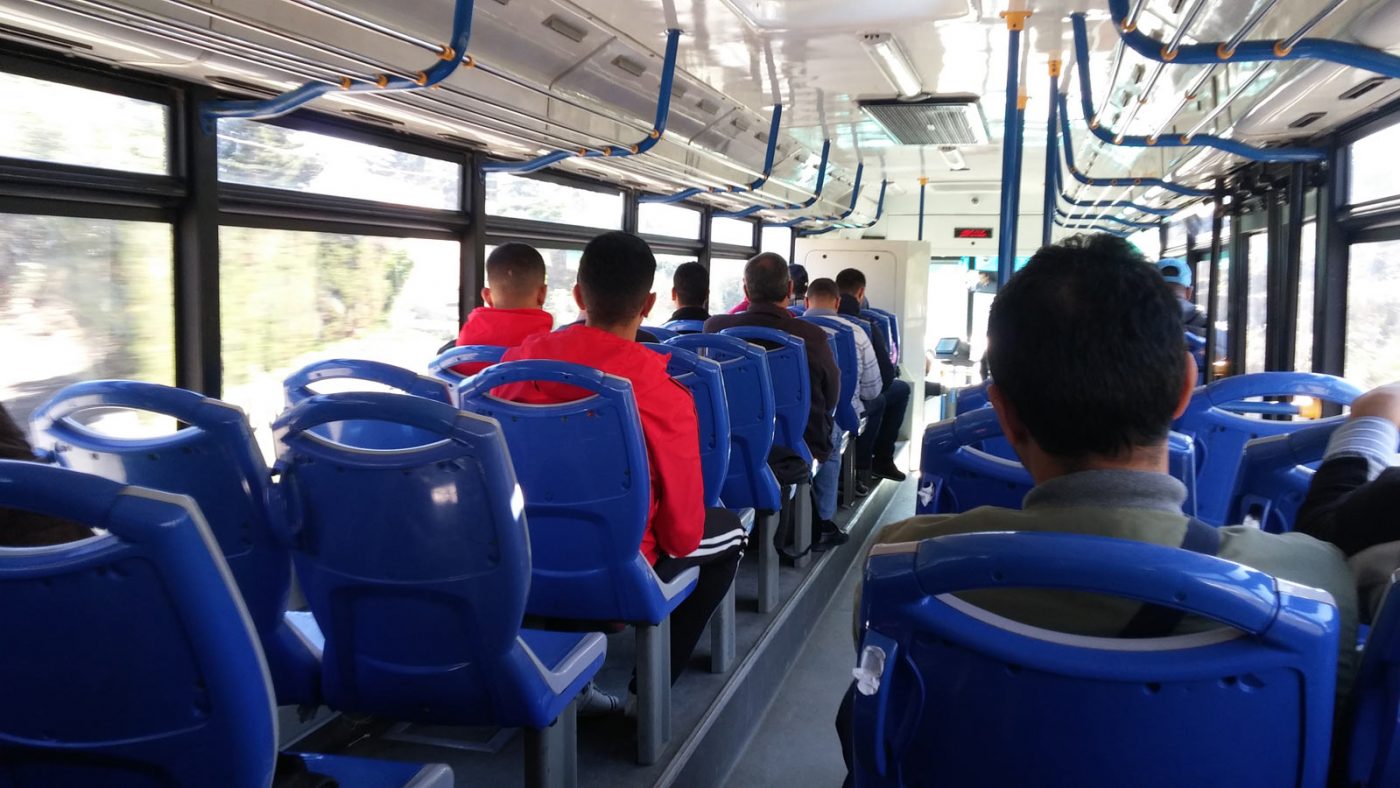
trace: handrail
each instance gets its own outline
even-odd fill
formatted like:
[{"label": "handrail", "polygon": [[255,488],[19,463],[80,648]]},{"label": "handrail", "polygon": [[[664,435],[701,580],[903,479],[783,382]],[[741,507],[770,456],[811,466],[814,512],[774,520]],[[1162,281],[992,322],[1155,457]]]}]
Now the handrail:
[{"label": "handrail", "polygon": [[1073,230],[1087,230],[1097,232],[1101,232],[1121,237],[1126,237],[1130,233],[1119,228],[1112,228],[1094,224],[1071,224],[1063,221],[1056,217],[1055,224],[1063,228]]},{"label": "handrail", "polygon": [[853,224],[834,223],[823,229],[798,232],[800,237],[819,235],[839,229],[858,229],[862,230],[871,228],[881,219],[888,181],[882,181],[875,214],[871,220],[865,223]]},{"label": "handrail", "polygon": [[654,126],[648,136],[637,143],[625,148],[608,146],[598,149],[579,148],[575,151],[558,151],[526,161],[486,161],[480,165],[483,172],[529,173],[533,172],[572,157],[596,158],[607,157],[624,157],[643,154],[648,151],[660,140],[666,129],[678,51],[678,41],[681,30],[673,28],[667,31],[667,40]]},{"label": "handrail", "polygon": [[1094,120],[1092,85],[1085,15],[1081,13],[1070,14],[1073,31],[1082,110],[1091,133],[1108,144],[1124,147],[1203,147],[1224,151],[1253,161],[1274,162],[1311,162],[1326,159],[1327,151],[1320,148],[1263,148],[1213,135],[1153,137],[1113,133]]},{"label": "handrail", "polygon": [[338,90],[348,92],[379,92],[420,90],[439,84],[465,63],[470,67],[472,59],[466,52],[471,34],[474,0],[456,0],[450,43],[442,46],[438,54],[440,61],[408,78],[381,73],[365,81],[358,81],[350,76],[343,76],[338,83],[310,82],[272,98],[255,100],[217,100],[203,103],[200,110],[201,122],[210,133],[219,118],[268,119],[287,114],[328,93]]},{"label": "handrail", "polygon": [[857,168],[852,192],[850,205],[846,211],[837,217],[797,217],[786,222],[774,223],[766,226],[783,227],[795,227],[799,224],[809,221],[827,221],[832,222],[844,220],[854,212],[860,193],[864,166],[861,162]]},{"label": "handrail", "polygon": [[1080,215],[1071,214],[1062,210],[1057,206],[1053,209],[1056,216],[1070,222],[1099,222],[1105,220],[1137,229],[1155,229],[1159,227],[1159,223],[1153,222],[1141,222],[1124,219],[1106,213],[1094,216]]},{"label": "handrail", "polygon": [[[1060,175],[1058,131],[1056,123],[1058,104],[1052,99],[1058,88],[1061,64],[1057,56],[1052,56],[1048,65],[1049,84],[1050,90],[1047,96],[1052,97],[1048,102],[1049,107],[1046,134],[1045,186],[1042,210],[1042,246],[1047,246],[1052,242],[1053,224],[1052,212],[1059,207],[1055,196],[1062,193],[1059,185]],[[922,193],[921,195],[920,240],[922,237]]]},{"label": "handrail", "polygon": [[761,189],[771,177],[781,124],[782,104],[774,104],[763,168],[759,177],[745,186],[732,186],[725,188],[689,188],[670,195],[643,194],[638,197],[638,201],[644,203],[676,203],[704,193],[714,194],[718,193],[731,194],[751,192]]},{"label": "handrail", "polygon": [[1008,33],[1008,58],[1002,153],[997,275],[998,285],[1004,285],[1013,274],[1019,216],[1019,205],[1023,150],[1023,120],[1026,96],[1020,91],[1021,39],[1026,19],[1032,13],[1024,10],[1007,10],[1000,14],[1005,21]]},{"label": "handrail", "polygon": [[1157,178],[1146,178],[1129,176],[1124,178],[1093,178],[1081,172],[1076,166],[1068,110],[1067,97],[1065,93],[1058,93],[1059,112],[1066,168],[1076,180],[1087,186],[1104,187],[1136,186],[1157,187],[1183,196],[1200,197],[1209,197],[1213,195],[1210,190],[1184,186]]},{"label": "handrail", "polygon": [[823,144],[817,179],[814,192],[810,198],[800,203],[789,203],[773,205],[760,204],[736,211],[716,212],[712,216],[724,218],[745,218],[763,210],[801,210],[811,207],[821,198],[825,183],[831,143],[828,138]]}]

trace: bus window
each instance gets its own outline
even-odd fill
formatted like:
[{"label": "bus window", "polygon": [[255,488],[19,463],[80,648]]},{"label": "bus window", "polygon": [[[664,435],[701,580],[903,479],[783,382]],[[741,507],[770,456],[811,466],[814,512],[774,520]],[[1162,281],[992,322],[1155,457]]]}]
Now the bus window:
[{"label": "bus window", "polygon": [[1310,371],[1312,366],[1312,346],[1313,342],[1316,235],[1316,222],[1309,222],[1303,225],[1301,236],[1301,248],[1298,289],[1298,303],[1296,341],[1294,363],[1294,369],[1300,371]]},{"label": "bus window", "polygon": [[793,229],[785,227],[764,226],[761,231],[760,251],[779,254],[785,259],[789,259],[792,251]]},{"label": "bus window", "polygon": [[699,240],[702,220],[700,211],[682,206],[660,203],[643,202],[638,205],[638,230],[640,234],[663,236],[693,240]]},{"label": "bus window", "polygon": [[0,156],[162,175],[169,173],[167,107],[160,104],[68,85],[0,72],[0,107],[4,107],[4,122],[0,124]]},{"label": "bus window", "polygon": [[1400,240],[1351,245],[1346,325],[1345,376],[1363,389],[1400,379]]},{"label": "bus window", "polygon": [[[711,243],[750,248],[754,245],[754,225],[751,221],[722,217],[712,218],[711,229]],[[782,256],[787,256],[785,251]]]},{"label": "bus window", "polygon": [[1350,171],[1348,203],[1354,205],[1394,196],[1398,192],[1394,177],[1395,169],[1393,163],[1394,151],[1400,144],[1400,124],[1394,124],[1357,141],[1350,147]]},{"label": "bus window", "polygon": [[1151,262],[1155,262],[1161,258],[1161,235],[1159,230],[1153,228],[1138,232],[1129,237],[1128,241],[1134,246]]},{"label": "bus window", "polygon": [[119,378],[174,385],[173,232],[169,224],[70,217],[0,214],[0,347],[4,347],[5,363],[0,370],[0,399],[16,422],[24,424],[30,412],[65,385],[94,379]]},{"label": "bus window", "polygon": [[492,216],[571,225],[609,230],[621,230],[623,215],[623,195],[617,191],[579,188],[549,181],[493,172],[486,175],[486,213]]},{"label": "bus window", "polygon": [[1250,235],[1248,239],[1247,274],[1247,309],[1245,317],[1245,355],[1243,372],[1248,373],[1265,371],[1265,361],[1267,321],[1267,311],[1268,235],[1262,232]]},{"label": "bus window", "polygon": [[726,313],[744,299],[743,288],[743,271],[747,260],[742,258],[713,258],[710,267],[710,291],[709,310],[712,315]]},{"label": "bus window", "polygon": [[283,410],[282,380],[310,362],[337,357],[363,358],[418,370],[434,350],[456,334],[460,245],[452,241],[245,228],[225,226],[220,231],[221,358],[224,377],[223,398],[244,408],[266,453],[272,453],[267,426]]},{"label": "bus window", "polygon": [[683,263],[696,261],[696,255],[682,255],[662,253],[654,253],[657,265],[654,277],[653,292],[656,296],[656,302],[650,315],[644,322],[650,325],[659,325],[667,321],[674,308],[671,298],[675,271]]}]

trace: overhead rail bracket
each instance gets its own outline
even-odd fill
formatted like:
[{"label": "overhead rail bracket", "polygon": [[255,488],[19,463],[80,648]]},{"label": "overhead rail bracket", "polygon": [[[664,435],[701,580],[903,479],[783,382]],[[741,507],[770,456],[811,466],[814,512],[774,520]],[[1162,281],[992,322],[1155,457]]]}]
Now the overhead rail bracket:
[{"label": "overhead rail bracket", "polygon": [[703,194],[732,194],[752,192],[761,189],[771,177],[781,124],[782,104],[774,104],[763,168],[759,177],[745,186],[691,188],[669,195],[644,194],[638,197],[639,202],[648,203],[676,203]]},{"label": "overhead rail bracket", "polygon": [[855,210],[860,194],[863,175],[863,162],[857,168],[852,192],[850,205],[847,210],[838,216],[832,217],[797,217],[788,221],[767,225],[778,227],[795,227],[803,222],[816,221],[839,222],[849,217]]}]

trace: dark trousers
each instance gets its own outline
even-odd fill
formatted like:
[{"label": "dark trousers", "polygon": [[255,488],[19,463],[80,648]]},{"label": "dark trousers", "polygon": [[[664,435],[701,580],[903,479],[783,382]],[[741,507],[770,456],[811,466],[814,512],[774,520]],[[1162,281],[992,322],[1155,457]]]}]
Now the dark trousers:
[{"label": "dark trousers", "polygon": [[875,461],[888,462],[893,460],[898,433],[907,413],[910,399],[910,387],[905,381],[896,379],[875,399],[865,401],[866,428],[857,439],[855,450],[855,464],[858,469],[869,469]]},{"label": "dark trousers", "polygon": [[842,754],[847,770],[847,774],[843,783],[843,788],[851,788],[854,782],[853,778],[854,768],[854,748],[853,709],[855,691],[855,685],[853,682],[844,695],[838,711],[835,723]]},{"label": "dark trousers", "polygon": [[726,509],[707,509],[704,532],[700,546],[695,552],[680,558],[664,556],[653,566],[658,576],[668,582],[690,567],[699,567],[699,576],[695,590],[671,613],[671,683],[681,675],[714,611],[731,587],[747,540],[738,516]]}]

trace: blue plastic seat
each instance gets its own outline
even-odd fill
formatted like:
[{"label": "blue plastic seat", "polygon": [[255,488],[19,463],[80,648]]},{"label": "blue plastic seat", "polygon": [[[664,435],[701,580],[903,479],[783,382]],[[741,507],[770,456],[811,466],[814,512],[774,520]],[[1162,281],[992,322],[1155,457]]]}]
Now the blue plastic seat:
[{"label": "blue plastic seat", "polygon": [[893,339],[893,318],[887,313],[867,307],[860,312],[860,316],[871,325],[879,327],[886,340],[886,345],[889,352],[891,363],[897,364],[897,348]]},{"label": "blue plastic seat", "polygon": [[1193,437],[1196,442],[1198,517],[1211,524],[1226,524],[1243,449],[1250,439],[1288,433],[1310,424],[1325,423],[1329,421],[1273,421],[1249,417],[1233,411],[1271,403],[1240,403],[1248,398],[1279,396],[1310,396],[1323,400],[1347,405],[1362,392],[1347,381],[1329,375],[1291,372],[1268,372],[1226,378],[1197,389],[1186,411],[1172,428]]},{"label": "blue plastic seat", "polygon": [[[1085,788],[1133,786],[1324,786],[1327,778],[1340,618],[1328,593],[1282,581],[1231,561],[1170,547],[1102,537],[1044,533],[973,533],[875,547],[866,569],[860,612],[862,680],[853,700],[856,786],[967,785]],[[1076,591],[1120,597],[1175,608],[1226,626],[1195,634],[1130,640],[1062,634],[1011,621],[974,606],[961,592],[996,588]]]},{"label": "blue plastic seat", "polygon": [[810,413],[810,381],[804,341],[800,338],[777,329],[748,326],[723,329],[719,334],[737,338],[765,348],[774,396],[775,412],[775,430],[773,445],[789,449],[804,459],[808,467],[812,465],[813,457],[803,438]]},{"label": "blue plastic seat", "polygon": [[887,310],[871,307],[863,311],[869,311],[885,317],[888,322],[888,330],[886,335],[889,343],[893,363],[898,364],[902,357],[902,344],[898,317],[893,313]]},{"label": "blue plastic seat", "polygon": [[[290,408],[319,393],[311,387],[326,380],[358,381],[447,404],[452,404],[452,387],[445,380],[426,376],[383,362],[353,359],[332,359],[311,364],[292,374],[283,383],[286,406]],[[341,443],[367,448],[391,449],[422,444],[429,436],[411,428],[382,421],[346,422],[318,426],[319,435]]]},{"label": "blue plastic seat", "polygon": [[1198,380],[1204,380],[1206,364],[1206,339],[1188,331],[1184,334],[1187,350],[1191,355],[1196,364],[1198,373]]},{"label": "blue plastic seat", "polygon": [[[524,727],[533,731],[527,755],[527,773],[544,773],[538,766],[552,747],[573,748],[573,701],[601,667],[605,653],[604,636],[521,629],[531,577],[531,553],[515,475],[503,435],[496,422],[420,398],[388,393],[344,393],[315,396],[290,409],[274,425],[291,517],[300,532],[295,557],[302,585],[324,636],[323,695],[331,708],[420,723]],[[348,447],[318,437],[315,427],[343,420],[386,421],[433,436],[427,444],[390,453]]]},{"label": "blue plastic seat", "polygon": [[988,390],[991,383],[989,378],[976,384],[958,389],[955,410],[957,416],[990,405]]},{"label": "blue plastic seat", "polygon": [[805,316],[801,319],[817,324],[830,332],[835,332],[834,353],[841,376],[841,382],[835,416],[841,429],[852,434],[860,434],[860,419],[853,404],[853,400],[857,393],[859,384],[859,364],[858,349],[854,336],[855,329],[842,320],[827,316]]},{"label": "blue plastic seat", "polygon": [[1341,425],[1337,420],[1330,421],[1300,427],[1292,432],[1250,440],[1243,449],[1226,523],[1244,523],[1247,517],[1258,523],[1264,530],[1275,533],[1292,531],[1299,510],[1307,495],[1314,473],[1314,467],[1322,458],[1331,435]]},{"label": "blue plastic seat", "polygon": [[[690,569],[664,584],[639,549],[648,523],[651,496],[649,466],[638,413],[629,381],[587,367],[558,361],[530,360],[497,364],[465,382],[459,392],[461,408],[499,421],[513,455],[527,459],[516,468],[529,520],[533,568],[527,612],[533,616],[589,622],[624,622],[636,625],[638,638],[639,760],[650,764],[658,758],[669,728],[669,615],[693,590],[699,572]],[[503,385],[530,382],[564,384],[578,389],[582,399],[551,405],[523,404],[499,399],[490,393]]]},{"label": "blue plastic seat", "polygon": [[797,303],[787,307],[787,309],[793,316],[800,317],[804,315],[806,310],[805,304]]},{"label": "blue plastic seat", "polygon": [[[929,426],[924,432],[916,510],[917,514],[938,514],[961,513],[983,505],[1019,509],[1025,496],[1034,485],[1033,480],[1005,441],[994,410],[984,407]],[[1169,433],[1169,472],[1188,489],[1182,512],[1190,515],[1196,512],[1195,444],[1186,435]],[[1009,457],[989,451],[988,446],[1006,444]]]},{"label": "blue plastic seat", "polygon": [[705,320],[691,319],[683,319],[681,320],[673,320],[663,324],[663,328],[673,332],[677,335],[703,333]]},{"label": "blue plastic seat", "polygon": [[1396,592],[1396,577],[1393,576],[1383,602],[1374,618],[1362,655],[1353,691],[1353,717],[1349,750],[1347,754],[1349,785],[1367,788],[1386,788],[1400,784],[1400,593]]},{"label": "blue plastic seat", "polygon": [[643,325],[640,330],[650,333],[657,338],[657,342],[663,342],[678,335],[676,331],[659,326]]},{"label": "blue plastic seat", "polygon": [[[31,426],[37,445],[52,452],[63,466],[119,481],[188,496],[198,505],[237,584],[268,661],[280,704],[309,704],[319,701],[319,663],[313,648],[285,621],[291,581],[290,533],[275,500],[271,476],[243,412],[235,406],[182,389],[134,381],[93,381],[66,387],[31,415]],[[85,427],[78,419],[81,415],[110,409],[137,410],[166,415],[187,426],[172,434],[148,438],[119,438]]]},{"label": "blue plastic seat", "polygon": [[502,346],[486,345],[464,345],[449,348],[441,353],[429,363],[428,368],[431,376],[455,388],[465,376],[453,368],[458,365],[469,363],[495,364],[499,362],[502,356],[508,348]]}]

